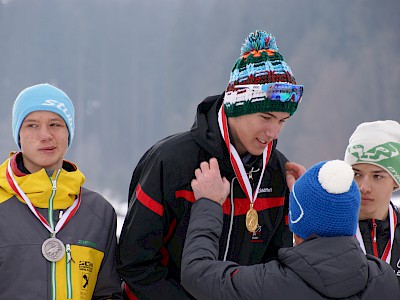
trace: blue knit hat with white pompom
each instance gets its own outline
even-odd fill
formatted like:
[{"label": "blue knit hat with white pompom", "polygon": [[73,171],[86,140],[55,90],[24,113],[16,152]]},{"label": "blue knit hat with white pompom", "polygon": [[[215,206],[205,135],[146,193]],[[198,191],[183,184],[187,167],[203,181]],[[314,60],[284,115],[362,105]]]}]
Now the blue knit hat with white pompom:
[{"label": "blue knit hat with white pompom", "polygon": [[351,166],[342,160],[333,160],[327,162],[323,161],[315,165],[299,178],[295,183],[290,194],[289,203],[289,224],[291,231],[300,237],[305,239],[314,234],[325,237],[344,236],[354,236],[356,232],[360,202],[360,195],[359,190],[354,180],[354,173]]},{"label": "blue knit hat with white pompom", "polygon": [[35,111],[50,111],[59,115],[63,118],[67,126],[69,132],[68,147],[72,141],[74,134],[74,108],[73,104],[67,95],[61,90],[49,84],[38,84],[29,87],[20,92],[15,101],[13,106],[12,121],[12,130],[14,139],[18,147],[20,147],[19,134],[22,123],[28,114]]}]

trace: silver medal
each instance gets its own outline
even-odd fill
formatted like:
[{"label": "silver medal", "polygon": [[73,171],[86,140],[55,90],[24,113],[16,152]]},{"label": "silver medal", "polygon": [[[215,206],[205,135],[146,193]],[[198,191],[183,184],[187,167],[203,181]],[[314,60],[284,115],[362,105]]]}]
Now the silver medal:
[{"label": "silver medal", "polygon": [[64,255],[65,251],[65,247],[63,243],[58,239],[54,237],[51,237],[44,241],[42,245],[42,253],[45,258],[49,261],[54,262],[56,262],[62,259]]}]

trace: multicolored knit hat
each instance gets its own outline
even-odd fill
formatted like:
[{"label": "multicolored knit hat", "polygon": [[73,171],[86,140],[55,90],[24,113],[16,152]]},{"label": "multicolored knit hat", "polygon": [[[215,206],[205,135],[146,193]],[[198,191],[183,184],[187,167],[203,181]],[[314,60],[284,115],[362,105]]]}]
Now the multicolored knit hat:
[{"label": "multicolored knit hat", "polygon": [[382,168],[390,174],[399,187],[400,185],[400,125],[398,122],[391,120],[366,122],[359,125],[349,139],[349,144],[347,147],[344,160],[351,165],[362,163],[372,164]]},{"label": "multicolored knit hat", "polygon": [[360,202],[360,192],[354,180],[354,173],[351,166],[342,160],[334,160],[326,162],[324,161],[315,165],[311,168],[296,181],[292,188],[289,199],[289,224],[291,231],[300,237],[305,239],[314,234],[325,237],[342,236],[354,236],[356,232]]},{"label": "multicolored knit hat", "polygon": [[[229,82],[225,92],[224,103],[225,114],[229,117],[234,117],[247,114],[272,111],[287,112],[291,115],[296,111],[302,95],[303,87],[296,85],[296,81],[290,68],[285,62],[283,57],[278,51],[274,36],[263,31],[256,31],[249,34],[241,49],[241,54],[232,69]],[[289,99],[283,99],[273,93],[273,98],[267,95],[266,90],[273,87],[258,86],[258,90],[252,87],[248,88],[243,88],[244,85],[264,85],[268,83],[285,83],[290,84],[285,87],[287,93],[289,87]],[[280,86],[273,91],[282,91]]]},{"label": "multicolored knit hat", "polygon": [[23,90],[16,99],[13,106],[12,121],[12,130],[14,139],[18,147],[20,147],[19,138],[19,134],[22,123],[28,114],[35,111],[51,111],[61,116],[64,120],[68,128],[69,134],[68,147],[72,141],[74,134],[74,108],[73,104],[67,95],[59,89],[49,84],[39,84],[37,85],[31,86]]}]

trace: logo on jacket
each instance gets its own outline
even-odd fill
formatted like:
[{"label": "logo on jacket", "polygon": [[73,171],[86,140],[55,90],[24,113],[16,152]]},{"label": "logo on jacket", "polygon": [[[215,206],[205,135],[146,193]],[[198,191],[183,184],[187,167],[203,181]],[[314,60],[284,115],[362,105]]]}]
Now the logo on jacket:
[{"label": "logo on jacket", "polygon": [[396,264],[397,268],[397,270],[395,270],[395,274],[399,277],[400,277],[400,269],[399,271],[400,267],[400,258],[399,258]]},{"label": "logo on jacket", "polygon": [[88,272],[91,273],[93,269],[93,263],[89,261],[80,261],[79,264],[79,270],[82,271]]},{"label": "logo on jacket", "polygon": [[86,289],[89,283],[89,275],[90,277],[89,273],[84,273],[82,277],[83,281],[82,281],[83,283],[82,288],[85,289]]},{"label": "logo on jacket", "polygon": [[263,188],[261,188],[259,189],[259,193],[272,193],[272,187],[269,188],[267,187]]},{"label": "logo on jacket", "polygon": [[262,227],[259,225],[258,224],[256,229],[252,234],[252,241],[258,241],[260,242],[261,235],[261,231]]},{"label": "logo on jacket", "polygon": [[80,294],[82,299],[86,299],[86,296],[88,292],[88,290],[87,290],[90,283],[90,276],[93,270],[93,268],[94,264],[92,262],[88,261],[79,261],[79,268],[81,275],[81,287]]}]

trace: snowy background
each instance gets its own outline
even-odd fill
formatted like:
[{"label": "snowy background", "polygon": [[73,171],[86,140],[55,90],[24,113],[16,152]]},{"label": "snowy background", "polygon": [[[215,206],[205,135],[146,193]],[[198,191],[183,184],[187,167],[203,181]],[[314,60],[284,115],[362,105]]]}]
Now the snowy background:
[{"label": "snowy background", "polygon": [[13,100],[23,88],[36,83],[49,82],[63,89],[74,102],[76,110],[76,135],[66,158],[77,163],[87,178],[85,185],[105,195],[122,216],[126,211],[129,181],[134,167],[146,149],[163,137],[188,129],[193,122],[197,104],[206,96],[222,93],[226,87],[231,69],[240,53],[240,47],[249,32],[260,28],[275,35],[279,49],[292,69],[298,82],[305,86],[303,102],[280,135],[278,147],[289,159],[309,167],[319,161],[342,158],[349,136],[360,122],[382,119],[393,119],[399,121],[400,43],[400,0],[278,0],[167,0],[0,0],[0,136],[1,144],[0,159],[4,161],[10,151],[16,149],[11,133],[11,113]]}]

